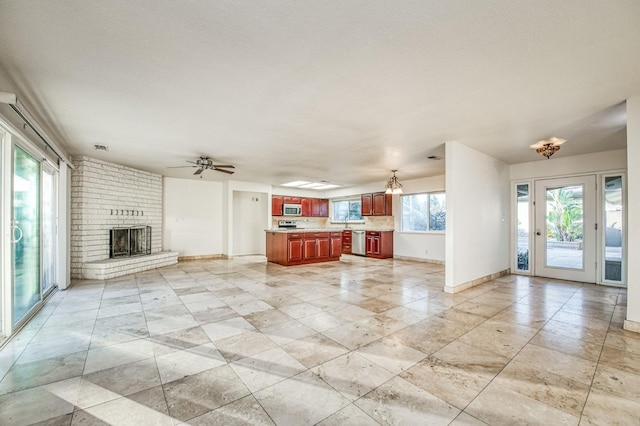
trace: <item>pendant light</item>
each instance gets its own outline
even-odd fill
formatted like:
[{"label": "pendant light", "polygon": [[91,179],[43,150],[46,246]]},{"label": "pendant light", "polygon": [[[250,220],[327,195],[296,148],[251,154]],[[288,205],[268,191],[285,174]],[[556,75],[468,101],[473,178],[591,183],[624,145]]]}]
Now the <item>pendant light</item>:
[{"label": "pendant light", "polygon": [[397,172],[397,168],[396,170],[392,170],[393,174],[393,175],[388,181],[386,187],[385,193],[388,194],[402,194],[403,192],[402,188],[403,186],[398,180],[395,174]]}]

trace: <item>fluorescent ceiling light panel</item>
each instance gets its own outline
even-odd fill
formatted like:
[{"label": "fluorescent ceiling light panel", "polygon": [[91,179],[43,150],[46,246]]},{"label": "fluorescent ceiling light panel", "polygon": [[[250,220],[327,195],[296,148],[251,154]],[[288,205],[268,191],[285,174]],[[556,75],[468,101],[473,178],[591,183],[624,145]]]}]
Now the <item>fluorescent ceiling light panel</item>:
[{"label": "fluorescent ceiling light panel", "polygon": [[301,188],[317,188],[324,185],[323,183],[306,183],[308,184],[300,185],[298,186]]},{"label": "fluorescent ceiling light panel", "polygon": [[315,189],[322,190],[335,188],[340,187],[340,185],[332,184],[324,184],[324,185],[313,188]]},{"label": "fluorescent ceiling light panel", "polygon": [[298,187],[309,183],[311,182],[303,181],[294,181],[280,185],[282,186],[293,187]]}]

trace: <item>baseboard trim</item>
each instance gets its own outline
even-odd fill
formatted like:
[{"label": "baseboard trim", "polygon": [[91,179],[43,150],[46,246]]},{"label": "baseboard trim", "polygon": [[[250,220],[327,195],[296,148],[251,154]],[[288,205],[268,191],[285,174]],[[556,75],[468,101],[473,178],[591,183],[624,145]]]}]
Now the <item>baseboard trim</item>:
[{"label": "baseboard trim", "polygon": [[623,327],[625,330],[637,333],[640,333],[640,322],[633,321],[629,320],[625,320],[624,323]]},{"label": "baseboard trim", "polygon": [[510,269],[506,269],[501,271],[470,281],[460,284],[454,287],[448,286],[445,285],[444,290],[447,293],[455,294],[468,289],[508,274],[510,273]]},{"label": "baseboard trim", "polygon": [[399,260],[404,260],[420,262],[425,263],[443,265],[446,263],[442,260],[430,259],[407,256],[394,255],[392,259]]},{"label": "baseboard trim", "polygon": [[215,259],[219,259],[224,258],[224,254],[213,254],[209,255],[205,255],[183,256],[179,256],[178,259],[179,262],[184,261],[205,260]]}]

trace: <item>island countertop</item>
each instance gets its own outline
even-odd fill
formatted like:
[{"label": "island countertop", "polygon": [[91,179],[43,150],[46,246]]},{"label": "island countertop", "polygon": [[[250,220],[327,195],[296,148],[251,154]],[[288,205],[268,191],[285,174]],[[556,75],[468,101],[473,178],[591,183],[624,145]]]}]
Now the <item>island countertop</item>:
[{"label": "island countertop", "polygon": [[364,229],[340,228],[275,228],[273,229],[265,229],[265,232],[274,233],[306,233],[329,232],[356,231],[362,231],[385,232],[394,231],[394,229],[388,228],[368,228]]}]

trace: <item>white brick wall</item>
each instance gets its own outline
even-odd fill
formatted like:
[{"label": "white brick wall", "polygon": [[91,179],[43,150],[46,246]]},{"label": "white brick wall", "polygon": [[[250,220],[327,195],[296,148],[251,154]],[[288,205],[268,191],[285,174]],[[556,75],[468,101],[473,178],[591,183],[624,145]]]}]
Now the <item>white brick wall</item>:
[{"label": "white brick wall", "polygon": [[88,157],[79,156],[71,158],[76,167],[71,173],[71,274],[73,278],[81,278],[84,263],[109,259],[109,230],[114,227],[123,227],[145,225],[152,226],[152,254],[162,251],[162,212],[162,176]]}]

